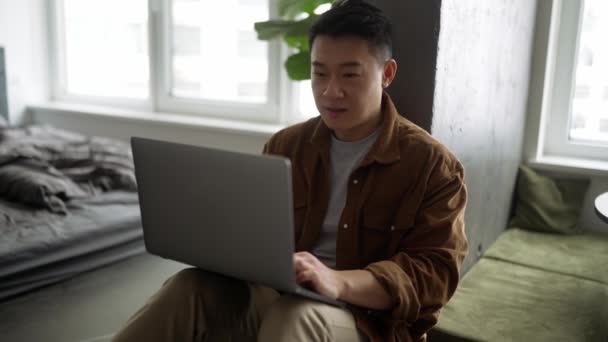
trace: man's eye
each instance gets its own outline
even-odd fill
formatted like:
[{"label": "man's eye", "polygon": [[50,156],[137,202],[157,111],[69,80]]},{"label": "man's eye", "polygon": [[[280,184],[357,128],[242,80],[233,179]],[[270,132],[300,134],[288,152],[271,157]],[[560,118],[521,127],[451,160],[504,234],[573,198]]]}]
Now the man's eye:
[{"label": "man's eye", "polygon": [[354,73],[348,73],[344,74],[344,77],[347,78],[353,78],[359,76],[358,74]]},{"label": "man's eye", "polygon": [[325,73],[317,72],[315,72],[312,74],[318,77],[324,77],[325,75]]}]

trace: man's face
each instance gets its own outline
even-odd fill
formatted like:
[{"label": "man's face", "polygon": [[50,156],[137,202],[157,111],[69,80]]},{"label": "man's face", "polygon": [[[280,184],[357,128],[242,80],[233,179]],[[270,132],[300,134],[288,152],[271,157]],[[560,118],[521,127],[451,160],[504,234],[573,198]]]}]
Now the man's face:
[{"label": "man's face", "polygon": [[396,64],[393,59],[384,63],[379,61],[366,40],[356,37],[333,37],[321,35],[315,38],[311,51],[312,69],[312,89],[316,105],[324,122],[334,133],[338,139],[349,141],[357,140],[365,137],[375,130],[381,121],[381,102],[383,87],[388,85],[394,76],[396,69]]}]

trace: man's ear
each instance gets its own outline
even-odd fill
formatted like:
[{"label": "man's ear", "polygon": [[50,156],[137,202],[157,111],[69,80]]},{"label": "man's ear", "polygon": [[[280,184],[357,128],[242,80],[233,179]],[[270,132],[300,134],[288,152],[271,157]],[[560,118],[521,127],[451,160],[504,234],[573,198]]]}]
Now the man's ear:
[{"label": "man's ear", "polygon": [[382,84],[383,88],[387,88],[392,82],[394,79],[396,75],[397,69],[397,63],[395,60],[391,58],[391,59],[385,62],[383,69],[383,75]]}]

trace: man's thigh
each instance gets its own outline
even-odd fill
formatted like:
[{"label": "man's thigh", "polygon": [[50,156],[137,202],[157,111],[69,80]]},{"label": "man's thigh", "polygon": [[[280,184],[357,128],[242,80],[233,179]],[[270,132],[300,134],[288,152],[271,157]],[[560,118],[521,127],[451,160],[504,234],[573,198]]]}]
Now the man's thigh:
[{"label": "man's thigh", "polygon": [[353,313],[345,309],[291,295],[283,295],[270,306],[264,315],[258,335],[258,341],[368,341],[357,329]]},{"label": "man's thigh", "polygon": [[[242,281],[238,281],[248,289],[248,300],[245,311],[241,311],[235,303],[239,301],[237,298],[241,296],[241,290],[230,286],[231,281],[226,281],[222,283],[226,286],[222,296],[216,297],[217,305],[212,307],[207,307],[207,323],[209,324],[205,341],[256,341],[258,333],[263,317],[272,305],[280,298],[280,294],[275,290],[271,288]],[[223,321],[228,324],[222,324]]]},{"label": "man's thigh", "polygon": [[250,283],[249,287],[251,295],[251,305],[250,309],[252,313],[256,318],[257,322],[256,331],[260,324],[261,324],[261,320],[271,307],[281,296],[277,291],[269,287],[264,286]]}]

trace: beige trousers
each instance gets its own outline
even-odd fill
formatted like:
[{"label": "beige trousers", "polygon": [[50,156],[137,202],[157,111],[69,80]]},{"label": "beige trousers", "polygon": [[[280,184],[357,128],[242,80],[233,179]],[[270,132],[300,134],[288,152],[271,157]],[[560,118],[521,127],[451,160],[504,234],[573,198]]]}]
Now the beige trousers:
[{"label": "beige trousers", "polygon": [[179,272],[165,282],[163,286],[140,310],[135,313],[114,337],[113,341],[119,342],[132,341],[228,341],[234,342],[265,341],[364,341],[368,340],[356,328],[353,315],[347,310],[290,295],[281,295],[273,289],[190,268]]}]

